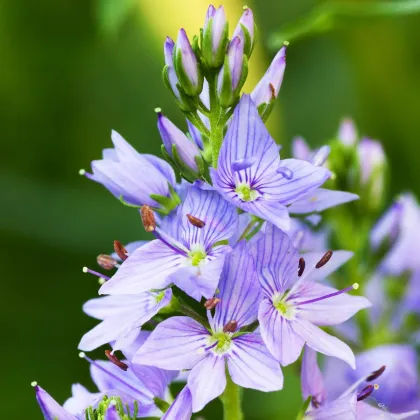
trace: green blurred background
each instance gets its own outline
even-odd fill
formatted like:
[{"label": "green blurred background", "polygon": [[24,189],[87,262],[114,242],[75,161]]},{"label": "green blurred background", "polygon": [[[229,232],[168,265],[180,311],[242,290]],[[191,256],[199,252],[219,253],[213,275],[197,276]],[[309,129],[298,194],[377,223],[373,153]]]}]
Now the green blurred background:
[{"label": "green blurred background", "polygon": [[[95,268],[96,254],[110,251],[114,238],[126,242],[143,238],[143,231],[135,210],[124,207],[103,188],[78,176],[78,170],[100,155],[101,149],[110,146],[110,129],[116,129],[142,152],[157,153],[160,147],[153,108],[159,105],[171,119],[181,124],[182,120],[161,80],[162,46],[165,34],[175,37],[178,27],[199,28],[203,23],[207,2],[200,0],[99,0],[95,2],[84,0],[1,0],[0,5],[0,125],[2,132],[2,166],[0,170],[1,201],[0,210],[2,277],[1,307],[3,367],[2,418],[41,419],[29,382],[36,380],[61,402],[69,396],[71,383],[80,382],[93,390],[86,363],[77,357],[77,345],[81,335],[96,323],[81,312],[81,303],[96,295],[98,286],[95,278],[82,274],[84,264]],[[420,74],[420,15],[382,19],[350,19],[327,32],[293,41],[289,47],[287,68],[278,106],[270,121],[270,129],[278,141],[287,146],[294,135],[303,135],[314,145],[334,136],[341,116],[353,116],[361,132],[383,141],[391,163],[393,193],[403,189],[419,190]],[[253,9],[260,28],[260,49],[251,61],[253,82],[262,74],[274,52],[267,49],[268,35],[303,16],[320,2],[305,0],[286,1],[259,0],[247,3]],[[273,394],[246,393],[246,419],[293,418],[300,403],[299,382],[292,369],[288,369],[285,391]],[[224,0],[233,30],[243,4],[238,0]],[[205,418],[220,418],[220,406],[217,400],[206,411]]]}]

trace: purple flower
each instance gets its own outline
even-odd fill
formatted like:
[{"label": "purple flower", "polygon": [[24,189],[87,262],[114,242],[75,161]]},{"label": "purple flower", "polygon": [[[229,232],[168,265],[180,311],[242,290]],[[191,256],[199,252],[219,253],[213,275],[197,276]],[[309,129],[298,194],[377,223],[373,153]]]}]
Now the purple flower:
[{"label": "purple flower", "polygon": [[286,47],[282,47],[273,60],[265,74],[251,93],[251,98],[258,108],[264,104],[270,104],[277,98],[283,79],[286,63]]},{"label": "purple flower", "polygon": [[166,151],[170,157],[174,158],[173,151],[173,146],[175,146],[177,154],[182,162],[191,170],[197,173],[199,170],[196,162],[196,158],[200,157],[200,151],[197,145],[190,140],[179,128],[160,112],[158,112],[158,128]]},{"label": "purple flower", "polygon": [[418,240],[420,233],[417,229],[420,225],[420,210],[416,200],[412,194],[404,194],[398,198],[379,220],[372,230],[370,238],[373,248],[376,249],[387,239],[391,242],[391,248],[381,263],[380,270],[385,273],[398,275],[407,270],[416,270],[420,268],[420,261],[416,254],[413,250],[417,248]]},{"label": "purple flower", "polygon": [[184,29],[180,29],[177,40],[174,52],[174,59],[175,69],[179,83],[182,87],[187,95],[191,96],[195,96],[199,95],[203,87],[203,73]]},{"label": "purple flower", "polygon": [[271,222],[280,228],[286,230],[291,226],[288,211],[286,206],[311,193],[330,177],[330,172],[325,168],[315,166],[303,160],[291,159],[280,160],[278,148],[258,114],[256,106],[248,95],[244,95],[234,113],[233,119],[229,127],[220,151],[217,170],[212,168],[211,173],[214,187],[229,201],[241,209]]},{"label": "purple flower", "polygon": [[211,4],[207,11],[205,23],[203,30],[203,35],[202,52],[208,66],[216,69],[222,65],[226,51],[227,45],[229,41],[228,36],[228,23],[226,17],[225,11],[223,6],[221,6],[216,10]]},{"label": "purple flower", "polygon": [[[314,212],[320,212],[335,206],[347,203],[359,199],[358,195],[347,192],[319,188],[314,191],[301,198],[292,204],[289,208],[289,213],[302,214]],[[316,166],[323,166],[327,159],[331,149],[327,146],[323,146],[316,150],[311,150],[303,138],[297,136],[292,143],[293,151],[293,156],[298,159],[306,160]]]},{"label": "purple flower", "polygon": [[255,45],[255,26],[253,14],[251,9],[247,7],[244,12],[240,19],[236,28],[232,36],[232,39],[239,36],[242,41],[244,45],[244,50],[245,54],[249,57],[250,56]]},{"label": "purple flower", "polygon": [[35,383],[35,387],[36,397],[38,403],[41,409],[43,415],[46,420],[54,420],[58,419],[63,420],[78,420],[78,418],[67,411],[61,406],[42,388]]},{"label": "purple flower", "polygon": [[[384,373],[374,381],[379,385],[379,389],[375,391],[375,399],[394,412],[399,413],[419,408],[420,384],[417,369],[417,365],[418,359],[414,348],[408,345],[391,344],[376,347],[372,349],[356,355],[356,362],[357,370],[351,370],[341,361],[334,359],[328,359],[325,371],[325,384],[328,394],[331,399],[337,398],[348,387],[360,378],[369,373],[375,371],[382,366],[386,366]],[[338,376],[341,380],[337,381]]]},{"label": "purple flower", "polygon": [[223,67],[221,69],[218,76],[217,89],[220,103],[223,107],[227,108],[233,105],[237,99],[241,89],[245,81],[247,74],[247,65],[244,54],[244,43],[238,35],[230,43]]},{"label": "purple flower", "polygon": [[353,121],[351,119],[347,118],[341,122],[338,133],[338,138],[341,142],[343,144],[350,147],[355,145],[357,141],[357,131]]},{"label": "purple flower", "polygon": [[[376,358],[375,365],[359,369],[359,362],[357,371],[352,371],[342,362],[335,359],[327,359],[334,365],[339,364],[351,374],[352,379],[337,367],[331,371],[330,387],[328,386],[318,366],[316,352],[309,347],[305,347],[302,363],[301,377],[302,381],[302,392],[304,399],[311,397],[309,409],[304,416],[304,420],[327,420],[331,419],[357,420],[398,419],[412,418],[419,412],[415,410],[399,414],[389,413],[389,407],[379,401],[381,386],[377,383],[384,383],[388,369],[386,365],[380,366],[381,360]],[[376,407],[367,404],[373,392]]]},{"label": "purple flower", "polygon": [[267,350],[259,334],[255,333],[240,334],[241,328],[254,322],[257,317],[257,306],[260,296],[256,272],[245,242],[241,242],[232,253],[227,256],[219,288],[220,303],[216,306],[214,318],[209,313],[210,331],[189,317],[173,317],[160,323],[145,344],[141,347],[134,360],[139,363],[165,368],[190,369],[187,384],[192,396],[192,412],[198,412],[211,400],[222,394],[226,385],[226,365],[233,382],[242,387],[255,389],[267,392],[281,389],[283,385],[283,377],[279,365]]},{"label": "purple flower", "polygon": [[204,147],[203,136],[199,130],[187,119],[188,130],[190,135],[192,139],[199,149],[203,151]]},{"label": "purple flower", "polygon": [[258,241],[254,248],[254,254],[259,272],[259,280],[263,290],[264,298],[259,307],[259,319],[261,334],[269,350],[282,365],[287,365],[297,360],[305,343],[314,350],[330,356],[341,358],[354,368],[355,364],[353,352],[345,343],[321,330],[318,326],[330,326],[339,324],[347,320],[360,310],[372,306],[366,298],[359,296],[350,296],[345,293],[357,288],[356,284],[340,291],[328,286],[317,283],[317,280],[324,279],[350,258],[352,253],[343,251],[329,252],[324,255],[317,253],[307,253],[301,258],[286,234],[269,224],[266,230],[265,236]]},{"label": "purple flower", "polygon": [[176,398],[162,418],[162,420],[190,420],[192,416],[192,398],[191,393],[188,387],[189,386],[185,386],[182,391],[178,394]]},{"label": "purple flower", "polygon": [[[100,294],[137,294],[154,289],[163,289],[173,283],[197,300],[203,296],[207,298],[212,297],[216,289],[226,253],[230,251],[230,247],[226,245],[218,245],[219,242],[227,239],[235,233],[237,226],[237,216],[236,209],[228,203],[215,191],[190,187],[184,203],[179,207],[176,215],[171,219],[166,218],[169,224],[169,228],[165,229],[158,228],[153,232],[157,239],[136,250],[121,266],[115,275],[101,287]],[[205,223],[201,228],[191,224],[187,215],[192,216]]]},{"label": "purple flower", "polygon": [[115,197],[123,199],[128,204],[141,206],[145,204],[154,207],[159,207],[158,203],[150,197],[151,194],[160,195],[168,198],[171,194],[170,190],[176,183],[175,175],[170,165],[163,160],[151,155],[143,154],[139,153],[116,132],[112,130],[112,139],[115,149],[105,149],[103,152],[103,159],[91,162],[93,174],[82,171],[85,176],[105,186]]},{"label": "purple flower", "polygon": [[85,351],[91,351],[104,344],[116,341],[113,345],[114,351],[123,349],[134,341],[138,335],[140,328],[163,308],[170,303],[172,295],[171,289],[158,293],[150,292],[146,292],[136,295],[128,295],[108,296],[90,300],[84,304],[83,309],[86,314],[103,321],[84,335],[79,344],[78,348]]}]

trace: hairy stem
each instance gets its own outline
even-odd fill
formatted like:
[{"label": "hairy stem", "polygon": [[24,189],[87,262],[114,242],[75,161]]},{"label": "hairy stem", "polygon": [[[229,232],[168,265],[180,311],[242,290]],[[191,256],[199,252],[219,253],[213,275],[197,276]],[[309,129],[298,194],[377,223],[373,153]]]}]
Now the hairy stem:
[{"label": "hairy stem", "polygon": [[225,390],[221,397],[222,403],[223,403],[224,417],[225,420],[243,420],[244,418],[242,411],[241,402],[242,392],[241,388],[232,381],[228,372],[226,372],[227,382]]},{"label": "hairy stem", "polygon": [[221,116],[222,110],[218,102],[217,95],[216,87],[217,83],[217,74],[215,76],[209,79],[210,113],[210,139],[212,150],[212,165],[215,169],[217,166],[218,158],[220,150],[223,140],[223,124],[221,124]]}]

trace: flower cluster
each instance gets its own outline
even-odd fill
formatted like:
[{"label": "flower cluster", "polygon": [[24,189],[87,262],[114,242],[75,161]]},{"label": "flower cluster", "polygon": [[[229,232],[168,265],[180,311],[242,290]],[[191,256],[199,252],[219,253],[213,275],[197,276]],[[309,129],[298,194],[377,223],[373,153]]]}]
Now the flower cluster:
[{"label": "flower cluster", "polygon": [[[302,394],[305,401],[300,419],[376,419],[382,410],[367,403],[376,395],[399,419],[417,416],[419,390],[414,349],[408,345],[394,344],[403,329],[408,340],[415,340],[419,332],[407,323],[407,316],[418,312],[420,268],[411,247],[418,236],[412,226],[420,225],[420,209],[409,194],[400,198],[370,233],[372,248],[383,251],[385,239],[392,247],[379,265],[366,267],[345,248],[355,249],[338,234],[345,224],[361,227],[349,235],[355,241],[369,238],[370,224],[362,225],[358,217],[361,208],[369,208],[368,221],[374,219],[383,202],[385,158],[380,143],[364,138],[359,143],[353,123],[345,120],[336,139],[313,152],[301,137],[293,141],[293,158],[284,158],[265,125],[281,86],[286,63],[286,46],[282,47],[251,94],[242,93],[257,33],[251,9],[246,8],[230,39],[225,9],[209,6],[201,33],[190,40],[182,28],[175,42],[168,37],[164,44],[164,81],[187,120],[188,130],[186,134],[157,109],[157,123],[165,159],[139,153],[116,132],[112,132],[113,149],[104,149],[102,159],[92,162],[92,173],[81,170],[81,174],[101,184],[124,204],[138,209],[144,228],[155,239],[123,245],[115,240],[114,253],[98,255],[97,263],[109,276],[86,267],[83,271],[100,277],[99,297],[84,303],[83,311],[100,322],[83,336],[79,344],[80,356],[90,363],[91,375],[99,391],[92,393],[80,384],[73,385],[71,398],[61,406],[35,382],[36,396],[46,420],[92,420],[133,419],[151,416],[177,420],[189,419],[217,397],[222,399],[227,420],[242,419],[239,387],[267,392],[283,389],[282,366],[300,362],[302,369]],[[408,271],[412,276],[399,306],[384,297],[385,277],[406,276]],[[369,333],[388,321],[391,313],[395,337],[384,337]],[[107,361],[90,359],[85,353],[105,345]],[[362,349],[370,339],[372,349],[356,356],[345,340]],[[171,394],[171,383],[184,384],[174,400]],[[325,375],[317,365],[317,352],[325,357]],[[345,203],[334,212],[319,213]],[[380,303],[368,313],[363,310],[376,304]]]}]

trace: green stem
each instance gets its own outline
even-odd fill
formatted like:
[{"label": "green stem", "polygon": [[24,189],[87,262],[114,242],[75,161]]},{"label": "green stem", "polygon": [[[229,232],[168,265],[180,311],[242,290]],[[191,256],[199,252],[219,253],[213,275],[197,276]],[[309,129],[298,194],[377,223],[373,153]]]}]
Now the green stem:
[{"label": "green stem", "polygon": [[243,420],[244,418],[242,411],[241,402],[242,392],[241,388],[232,381],[228,372],[226,372],[227,382],[225,390],[221,397],[223,405],[224,416],[224,420]]},{"label": "green stem", "polygon": [[223,141],[223,124],[221,124],[221,114],[222,110],[218,102],[216,87],[217,85],[217,75],[213,75],[215,76],[209,78],[210,114],[210,139],[212,150],[212,165],[215,169],[217,166],[218,158],[220,149]]},{"label": "green stem", "polygon": [[292,41],[314,33],[324,32],[334,27],[341,19],[352,18],[391,17],[420,13],[420,0],[408,0],[404,1],[398,1],[370,2],[366,1],[360,2],[331,2],[323,3],[316,7],[308,14],[290,25],[286,25],[285,29],[272,36],[270,40],[270,45],[274,48],[278,48],[283,45],[284,41]]}]

